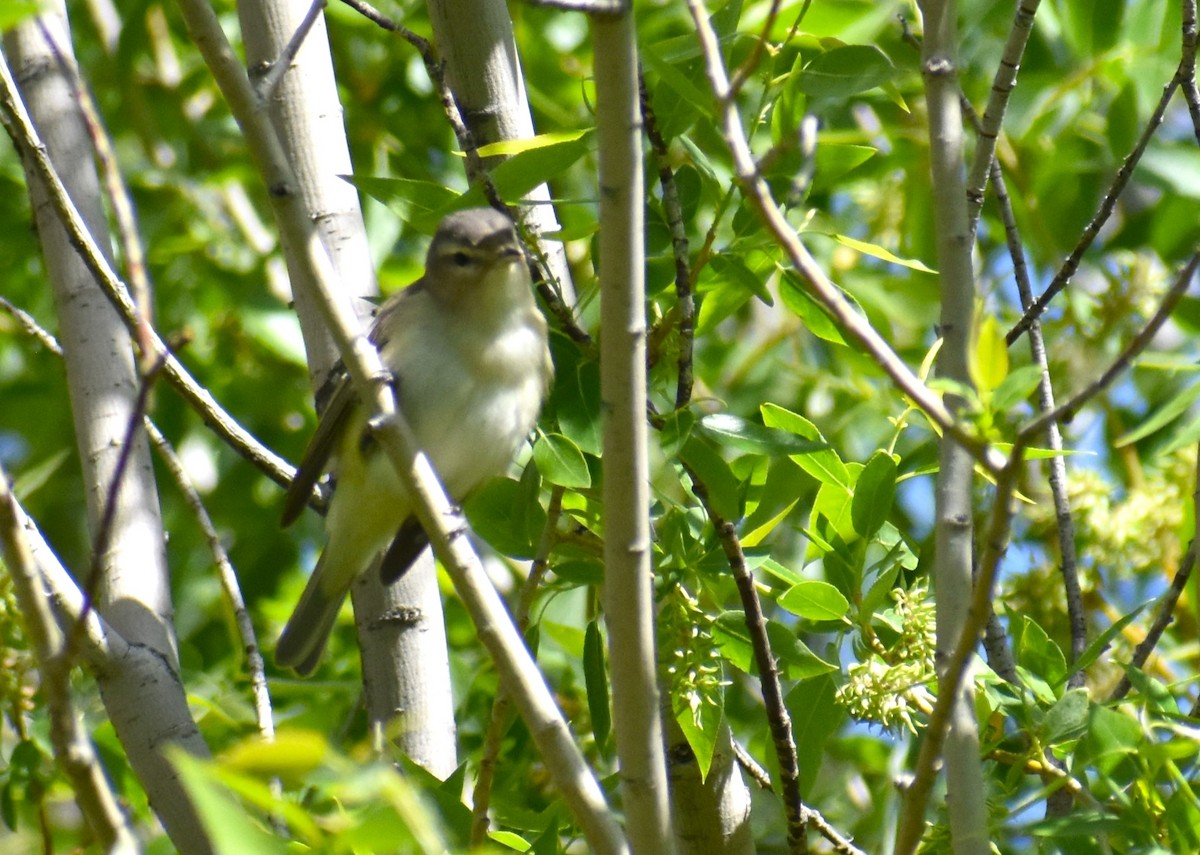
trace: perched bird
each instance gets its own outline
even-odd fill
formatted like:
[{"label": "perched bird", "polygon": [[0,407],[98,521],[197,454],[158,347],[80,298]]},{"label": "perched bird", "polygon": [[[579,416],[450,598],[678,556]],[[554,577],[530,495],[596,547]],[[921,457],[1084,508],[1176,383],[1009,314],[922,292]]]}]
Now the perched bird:
[{"label": "perched bird", "polygon": [[[546,324],[534,301],[529,271],[511,219],[489,207],[455,212],[442,219],[428,251],[424,276],[383,303],[369,335],[394,378],[400,409],[452,498],[458,502],[485,480],[503,473],[535,422],[553,376]],[[277,645],[276,661],[305,675],[314,671],[350,585],[395,538],[384,562],[384,581],[393,581],[405,571],[426,541],[413,513],[413,503],[383,450],[372,440],[367,424],[371,414],[360,402],[347,376],[339,378],[285,499],[284,526],[299,516],[317,479],[329,468],[336,482],[326,519],[327,545]]]}]

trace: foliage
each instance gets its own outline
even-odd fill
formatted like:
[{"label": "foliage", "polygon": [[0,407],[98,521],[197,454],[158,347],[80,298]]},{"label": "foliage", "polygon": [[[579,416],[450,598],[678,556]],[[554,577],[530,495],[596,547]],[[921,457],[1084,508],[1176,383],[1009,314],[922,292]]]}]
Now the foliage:
[{"label": "foliage", "polygon": [[[798,747],[805,800],[868,852],[888,847],[901,797],[893,779],[913,764],[937,688],[932,676],[932,561],[937,431],[813,298],[736,184],[691,21],[681,3],[640,3],[635,8],[651,114],[667,148],[647,161],[647,318],[650,323],[654,558],[663,682],[675,717],[705,766],[721,722],[777,777],[742,605],[719,534],[691,486],[699,478],[718,516],[733,523],[762,598]],[[1195,585],[1144,667],[1128,664],[1194,533],[1198,298],[1185,296],[1147,352],[1063,427],[1090,648],[1073,664],[1045,454],[1030,454],[995,604],[1020,682],[981,668],[977,695],[994,843],[999,852],[1200,849],[1200,800],[1197,796]],[[245,155],[243,139],[171,5],[145,1],[126,8],[116,48],[106,51],[82,3],[72,7],[76,48],[133,195],[155,290],[157,328],[188,335],[182,358],[218,401],[265,444],[296,460],[313,425],[303,353],[284,291],[263,188]],[[904,2],[785,3],[737,102],[764,177],[816,261],[911,368],[929,377],[939,312],[926,123],[915,8]],[[463,610],[445,585],[462,768],[445,784],[374,758],[359,705],[358,662],[348,612],[312,682],[270,671],[280,744],[256,749],[244,664],[202,534],[172,487],[162,487],[184,680],[216,763],[181,762],[182,773],[202,806],[244,824],[224,829],[248,851],[279,851],[278,826],[320,852],[467,847],[463,781],[477,765],[498,682]],[[1053,1],[1040,5],[998,150],[1034,286],[1044,288],[1077,243],[1176,70],[1181,28],[1179,3]],[[595,593],[603,576],[599,388],[595,355],[555,332],[556,382],[531,453],[467,506],[473,527],[502,554],[527,560],[537,552],[553,487],[564,491],[549,569],[528,637],[586,753],[604,779],[616,774]],[[1107,367],[1152,315],[1199,238],[1196,128],[1177,97],[1072,281],[1042,320],[1051,378],[1064,399]],[[348,132],[385,292],[418,276],[430,213],[466,188],[453,137],[413,51],[337,3],[327,10]],[[497,183],[510,202],[541,180],[550,182],[578,291],[577,317],[595,331],[596,159],[591,110],[593,63],[585,17],[530,5],[511,8],[541,145],[515,153]],[[229,550],[261,639],[276,637],[321,542],[319,519],[279,532],[276,486],[219,442],[172,391],[157,389],[151,415],[182,453]],[[3,312],[0,325],[0,461],[16,478],[20,501],[70,568],[86,567],[89,538],[60,362]],[[1002,336],[1022,315],[1000,217],[990,196],[978,225],[973,427],[1003,448],[1038,410],[1035,368],[1023,338],[1005,350]],[[29,681],[11,686],[11,611],[1,602],[7,728],[0,734],[0,818],[28,843],[45,816],[55,851],[87,843],[62,806],[71,794],[52,764],[44,709],[25,709]],[[520,720],[505,728],[494,800],[496,849],[558,852],[574,832]],[[55,328],[19,159],[0,142],[5,299]],[[981,111],[1012,19],[1013,4],[971,0],[960,4],[960,81]],[[669,167],[678,189],[697,309],[692,403],[675,409],[680,336],[672,234],[656,170]],[[769,3],[734,1],[709,10],[731,69],[756,52]],[[151,828],[151,813],[109,730],[96,736],[111,779],[140,826]],[[785,839],[776,794],[753,793],[759,851],[782,851]],[[1061,787],[1077,796],[1073,814],[1044,817],[1046,796]],[[994,486],[981,476],[975,486],[978,531],[986,531]],[[929,810],[928,852],[947,843],[944,807]],[[385,10],[428,33],[424,9],[406,2]],[[91,724],[104,716],[90,681],[75,685]],[[811,158],[796,133],[808,114],[821,122]],[[1108,700],[1123,675],[1133,684],[1124,701]],[[221,4],[227,32],[237,31],[231,4]]]}]

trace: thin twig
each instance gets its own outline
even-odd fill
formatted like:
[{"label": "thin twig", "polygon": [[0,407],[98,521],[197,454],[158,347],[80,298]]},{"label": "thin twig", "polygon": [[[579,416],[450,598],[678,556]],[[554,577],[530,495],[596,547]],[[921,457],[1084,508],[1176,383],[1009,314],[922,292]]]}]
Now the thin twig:
[{"label": "thin twig", "polygon": [[1164,297],[1157,311],[1101,375],[1054,410],[1045,413],[1025,426],[1018,435],[1025,441],[1043,431],[1049,421],[1068,422],[1097,394],[1105,389],[1125,370],[1130,367],[1132,361],[1154,338],[1188,288],[1200,262],[1200,250],[1196,250]]},{"label": "thin twig", "polygon": [[[669,164],[669,151],[660,129],[651,103],[644,76],[639,68],[639,92],[644,129],[654,154],[662,192],[663,212],[671,233],[674,262],[679,348],[677,363],[677,385],[675,403],[677,409],[685,407],[691,399],[693,387],[693,355],[695,324],[695,301],[693,292],[689,259],[689,246],[674,173]],[[653,331],[649,337],[655,338]]]},{"label": "thin twig", "polygon": [[[780,0],[772,0],[758,38],[755,40],[750,53],[732,75],[729,84],[729,92],[732,97],[736,97],[750,77],[756,70],[766,48],[767,41],[777,19],[781,4]],[[801,15],[807,10],[808,2],[805,3],[806,8],[802,10]]]},{"label": "thin twig", "polygon": [[615,16],[621,14],[630,7],[632,0],[525,0],[529,5],[571,12],[578,12],[593,16]]},{"label": "thin twig", "polygon": [[101,516],[92,543],[90,566],[84,579],[85,587],[85,599],[83,611],[68,634],[64,653],[70,662],[84,628],[83,624],[94,605],[94,594],[103,577],[108,549],[118,505],[117,501],[137,438],[137,434],[143,423],[152,387],[162,368],[167,354],[162,354],[143,373],[139,382],[138,392],[128,418],[118,455],[111,474]]},{"label": "thin twig", "polygon": [[0,468],[0,549],[24,619],[24,626],[41,674],[41,688],[49,712],[51,741],[56,759],[70,782],[74,796],[90,831],[108,852],[133,852],[138,850],[136,839],[106,778],[78,711],[71,697],[70,684],[71,658],[52,613],[33,553],[22,525],[22,514],[10,490],[7,473]]},{"label": "thin twig", "polygon": [[34,338],[44,347],[56,356],[62,357],[63,353],[61,346],[53,335],[38,323],[34,317],[5,298],[0,297],[0,307],[14,318],[27,334]]},{"label": "thin twig", "polygon": [[717,39],[701,0],[688,0],[711,88],[717,100],[723,124],[723,136],[732,156],[736,178],[747,200],[757,211],[777,243],[786,253],[813,297],[825,308],[844,331],[859,343],[872,359],[915,404],[937,428],[957,439],[988,472],[994,475],[1006,465],[1003,456],[950,414],[939,397],[919,379],[872,326],[849,302],[818,266],[778,207],[752,156],[736,105],[730,94],[727,77]]},{"label": "thin twig", "polygon": [[264,63],[258,68],[250,68],[250,78],[255,87],[258,97],[264,102],[270,99],[294,61],[300,49],[327,5],[327,0],[313,0],[307,12],[278,58],[274,62]]},{"label": "thin twig", "polygon": [[1193,132],[1198,144],[1200,144],[1200,88],[1197,84],[1196,73],[1197,31],[1197,0],[1182,0],[1182,60],[1181,65],[1182,89],[1193,127]]},{"label": "thin twig", "polygon": [[[485,840],[489,825],[488,813],[493,781],[502,738],[513,715],[512,702],[502,687],[496,694],[484,740],[483,749],[472,797],[472,813],[471,848],[478,848]],[[549,566],[550,554],[557,540],[557,527],[562,511],[563,487],[554,486],[551,491],[547,509],[546,523],[543,528],[537,552],[530,566],[529,574],[522,586],[513,616],[521,636],[527,635],[532,606]]]},{"label": "thin twig", "polygon": [[[1070,662],[1076,662],[1086,648],[1087,624],[1078,572],[1074,525],[1067,493],[1067,475],[1061,430],[1056,422],[1050,422],[1046,429],[1047,447],[1055,453],[1049,460],[1049,483],[1055,510],[1056,527],[1061,560],[1060,569],[1063,580],[1070,631]],[[1002,222],[1022,309],[1027,311],[1033,300],[1033,292],[1024,248],[1000,163],[993,157],[991,164],[991,182]],[[1046,413],[1055,410],[1055,398],[1045,343],[1039,320],[1034,320],[1029,327],[1029,343],[1032,361],[1041,371],[1038,388],[1038,406],[1040,412]],[[1073,674],[1068,684],[1072,687],[1081,686],[1085,679],[1084,672],[1080,671]],[[969,117],[981,133],[977,118],[966,104]]]},{"label": "thin twig", "polygon": [[116,234],[120,244],[125,268],[130,281],[130,291],[140,315],[140,323],[135,334],[142,357],[142,370],[146,369],[152,350],[149,339],[153,328],[153,290],[149,277],[133,204],[119,168],[111,140],[102,121],[97,107],[69,51],[60,44],[55,31],[39,19],[39,28],[50,48],[61,71],[71,83],[74,98],[79,107],[96,155],[106,192],[114,213]]},{"label": "thin twig", "polygon": [[[1160,600],[1154,620],[1142,641],[1137,646],[1129,664],[1131,668],[1142,668],[1155,648],[1163,633],[1174,619],[1174,610],[1189,580],[1197,560],[1197,552],[1200,548],[1200,538],[1194,535],[1188,550],[1175,574],[1171,584]],[[1193,519],[1200,519],[1200,476],[1200,449],[1198,449],[1193,494]],[[1108,697],[1109,702],[1122,700],[1133,687],[1127,672]]]},{"label": "thin twig", "polygon": [[240,641],[240,652],[245,656],[259,732],[265,740],[271,741],[275,734],[271,702],[265,672],[265,664],[252,622],[232,563],[201,497],[192,482],[172,445],[152,421],[146,417],[144,426],[151,443],[157,451],[197,522],[215,562],[221,586],[231,606]]},{"label": "thin twig", "polygon": [[1021,60],[1032,30],[1033,20],[1041,0],[1024,0],[1019,4],[993,80],[989,97],[978,131],[978,141],[967,179],[967,193],[971,231],[975,230],[983,203],[987,180],[995,159],[995,149],[1009,98],[1015,86]]},{"label": "thin twig", "polygon": [[789,847],[793,853],[807,853],[805,831],[805,806],[800,792],[799,765],[790,717],[784,702],[777,661],[772,652],[766,629],[766,623],[752,574],[747,566],[736,528],[714,509],[707,487],[694,471],[685,466],[690,479],[693,492],[704,508],[715,529],[733,575],[742,602],[746,625],[754,652],[766,714],[780,769],[782,797],[787,817]]},{"label": "thin twig", "polygon": [[1164,86],[1163,93],[1132,151],[1127,155],[1104,196],[1096,213],[1084,229],[1079,240],[1053,279],[1040,296],[1031,304],[1017,324],[1007,333],[1006,340],[1010,345],[1027,329],[1034,319],[1041,316],[1054,298],[1070,281],[1076,272],[1082,259],[1113,212],[1117,201],[1128,182],[1154,134],[1161,123],[1167,107],[1174,92],[1181,84],[1186,62],[1182,59],[1176,72],[1170,81]]},{"label": "thin twig", "polygon": [[[170,352],[169,347],[151,330],[146,327],[125,283],[121,281],[93,238],[48,157],[46,151],[21,102],[7,64],[0,54],[0,119],[23,159],[43,183],[70,242],[93,277],[116,310],[135,341],[143,341],[142,331],[148,332],[148,343],[155,358],[166,355],[163,371],[166,380],[200,416],[209,427],[236,452],[278,484],[285,486],[290,483],[295,468],[263,445],[223,410],[211,395]],[[314,489],[313,503],[318,506],[324,505],[320,491]]]}]

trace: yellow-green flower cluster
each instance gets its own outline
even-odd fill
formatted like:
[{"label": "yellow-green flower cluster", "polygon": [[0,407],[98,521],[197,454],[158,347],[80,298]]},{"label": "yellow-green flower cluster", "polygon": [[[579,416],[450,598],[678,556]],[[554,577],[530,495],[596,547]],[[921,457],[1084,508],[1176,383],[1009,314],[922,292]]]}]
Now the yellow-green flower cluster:
[{"label": "yellow-green flower cluster", "polygon": [[890,612],[880,616],[899,633],[890,646],[884,647],[877,637],[872,639],[870,649],[863,659],[849,666],[846,683],[837,690],[837,699],[855,719],[878,723],[890,729],[904,728],[916,734],[918,721],[929,713],[935,701],[929,687],[935,683],[934,661],[935,645],[935,606],[926,601],[927,588],[917,587],[909,591],[894,589],[891,595],[896,604]]},{"label": "yellow-green flower cluster", "polygon": [[711,620],[701,607],[700,603],[681,585],[677,585],[661,600],[658,618],[659,636],[663,643],[660,653],[670,693],[678,710],[682,699],[691,711],[695,724],[700,725],[702,705],[712,704],[720,708],[722,687],[729,683],[722,679],[721,657],[712,637],[710,626]]},{"label": "yellow-green flower cluster", "polygon": [[24,636],[20,612],[12,590],[11,581],[6,571],[0,571],[0,707],[12,714],[20,714],[32,710],[33,679],[34,663]]}]

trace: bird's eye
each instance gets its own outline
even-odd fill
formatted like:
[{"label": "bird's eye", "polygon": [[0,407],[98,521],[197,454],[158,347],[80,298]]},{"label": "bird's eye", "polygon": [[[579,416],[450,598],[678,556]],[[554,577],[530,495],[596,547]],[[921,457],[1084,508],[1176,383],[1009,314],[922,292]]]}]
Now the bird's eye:
[{"label": "bird's eye", "polygon": [[471,264],[471,258],[469,254],[461,250],[455,252],[451,257],[453,262],[457,267],[464,268]]}]

